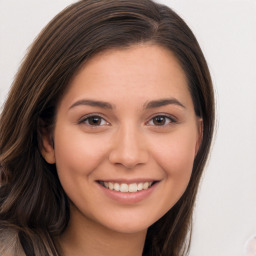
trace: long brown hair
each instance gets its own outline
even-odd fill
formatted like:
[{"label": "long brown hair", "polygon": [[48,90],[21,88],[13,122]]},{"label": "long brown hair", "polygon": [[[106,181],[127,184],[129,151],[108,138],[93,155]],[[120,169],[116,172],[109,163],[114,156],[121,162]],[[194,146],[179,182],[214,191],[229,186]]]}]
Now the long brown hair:
[{"label": "long brown hair", "polygon": [[187,236],[191,230],[193,207],[201,175],[208,156],[212,138],[214,123],[214,99],[211,79],[205,59],[194,35],[185,23],[176,13],[166,6],[157,4],[150,0],[84,0],[76,3],[65,9],[54,18],[39,35],[30,49],[17,75],[3,109],[0,124],[0,245],[10,243],[10,237],[15,238],[17,243],[26,255],[59,255],[53,239],[58,236],[65,230],[69,220],[69,204],[58,178],[55,165],[48,165],[41,155],[41,131],[53,127],[56,107],[72,78],[87,60],[101,51],[112,48],[126,47],[134,44],[148,42],[165,47],[174,53],[186,75],[190,92],[193,100],[196,115],[203,119],[203,137],[199,151],[195,159],[191,179],[186,191],[174,207],[148,229],[144,251],[147,255],[177,256],[184,255],[189,247],[190,240]]}]

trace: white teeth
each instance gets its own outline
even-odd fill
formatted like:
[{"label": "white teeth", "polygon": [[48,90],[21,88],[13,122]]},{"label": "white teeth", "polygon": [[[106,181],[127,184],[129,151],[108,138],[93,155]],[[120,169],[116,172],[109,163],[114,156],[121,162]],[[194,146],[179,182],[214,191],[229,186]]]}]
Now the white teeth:
[{"label": "white teeth", "polygon": [[139,183],[137,186],[137,190],[140,191],[143,189],[143,183]]},{"label": "white teeth", "polygon": [[143,188],[144,190],[148,188],[149,186],[149,182],[145,182],[143,185]]},{"label": "white teeth", "polygon": [[129,186],[129,192],[137,192],[137,184],[135,183],[131,184]]},{"label": "white teeth", "polygon": [[113,190],[125,193],[128,192],[134,193],[135,192],[148,189],[152,184],[154,182],[148,182],[140,183],[136,184],[136,183],[129,184],[121,183],[123,184],[108,182],[100,182],[103,186],[111,190]]},{"label": "white teeth", "polygon": [[120,187],[120,192],[128,192],[128,184],[124,184],[122,183]]},{"label": "white teeth", "polygon": [[108,184],[108,188],[112,190],[114,189],[114,187],[113,183],[109,182]]},{"label": "white teeth", "polygon": [[117,183],[114,184],[114,189],[115,191],[119,191],[120,185]]}]

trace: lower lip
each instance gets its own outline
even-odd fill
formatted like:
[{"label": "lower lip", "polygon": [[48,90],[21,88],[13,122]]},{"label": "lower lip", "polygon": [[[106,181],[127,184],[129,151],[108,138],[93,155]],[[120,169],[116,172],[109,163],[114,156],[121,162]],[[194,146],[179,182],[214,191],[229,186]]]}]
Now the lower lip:
[{"label": "lower lip", "polygon": [[146,199],[147,198],[151,195],[156,188],[159,182],[157,182],[149,188],[145,190],[143,190],[136,192],[121,192],[113,190],[111,190],[105,187],[98,183],[98,185],[103,192],[110,198],[120,203],[127,204],[134,204]]}]

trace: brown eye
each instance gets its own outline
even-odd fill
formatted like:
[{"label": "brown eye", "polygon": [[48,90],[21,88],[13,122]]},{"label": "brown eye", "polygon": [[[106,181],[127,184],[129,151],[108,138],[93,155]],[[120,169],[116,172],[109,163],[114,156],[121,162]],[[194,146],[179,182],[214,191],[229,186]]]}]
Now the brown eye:
[{"label": "brown eye", "polygon": [[101,123],[102,118],[96,116],[94,117],[89,117],[88,120],[88,124],[91,125],[100,125]]},{"label": "brown eye", "polygon": [[148,122],[148,125],[155,126],[163,126],[167,125],[171,123],[175,123],[176,121],[172,118],[168,116],[163,115],[159,115],[154,117]]},{"label": "brown eye", "polygon": [[164,125],[166,122],[166,117],[162,116],[156,116],[158,117],[154,117],[153,120],[154,125]]},{"label": "brown eye", "polygon": [[106,125],[108,124],[106,120],[99,116],[90,116],[88,117],[87,117],[80,122],[81,123],[85,124],[89,126],[101,126]]}]

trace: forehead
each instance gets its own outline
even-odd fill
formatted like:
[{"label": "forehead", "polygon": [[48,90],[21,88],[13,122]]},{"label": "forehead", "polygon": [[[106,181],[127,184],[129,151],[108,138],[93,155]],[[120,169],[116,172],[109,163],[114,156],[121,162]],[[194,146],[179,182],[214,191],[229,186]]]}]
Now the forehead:
[{"label": "forehead", "polygon": [[124,75],[128,73],[131,73],[139,75],[143,75],[147,73],[151,76],[147,78],[151,78],[157,74],[163,78],[169,73],[173,77],[180,76],[184,79],[186,79],[185,74],[178,60],[170,50],[164,47],[150,43],[145,43],[143,44],[137,44],[129,46],[130,47],[109,49],[101,52],[97,54],[86,62],[82,69],[87,71],[87,73],[93,75],[97,70],[106,71],[102,74],[106,75],[107,72],[118,75]]},{"label": "forehead", "polygon": [[106,50],[92,57],[74,77],[70,84],[69,89],[65,96],[66,98],[93,97],[101,98],[103,100],[111,100],[117,97],[122,98],[123,100],[139,98],[145,101],[154,98],[178,97],[186,101],[188,100],[184,98],[190,98],[190,94],[188,89],[186,76],[178,61],[172,52],[165,48],[157,45],[149,44],[143,44],[139,45],[134,45],[127,48],[115,49]]}]

